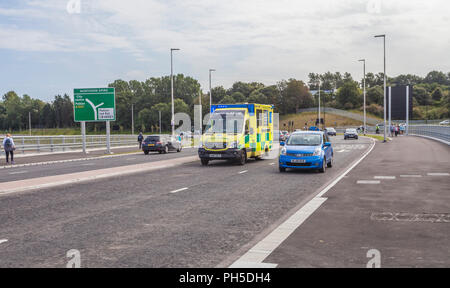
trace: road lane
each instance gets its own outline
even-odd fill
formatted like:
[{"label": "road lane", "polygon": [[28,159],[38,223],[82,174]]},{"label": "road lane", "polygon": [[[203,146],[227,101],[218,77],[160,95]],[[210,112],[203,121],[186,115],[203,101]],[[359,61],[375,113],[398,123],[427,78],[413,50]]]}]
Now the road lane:
[{"label": "road lane", "polygon": [[[0,237],[10,240],[0,247],[0,267],[64,267],[66,262],[65,253],[72,248],[81,251],[81,267],[213,267],[249,243],[257,235],[275,223],[290,210],[340,172],[365,151],[356,149],[352,153],[336,155],[335,166],[324,173],[294,171],[280,174],[274,160],[250,161],[245,167],[225,162],[213,162],[207,167],[202,167],[199,161],[168,169],[97,181],[42,190],[20,195],[0,197]],[[370,140],[362,139],[353,143],[369,146]],[[335,145],[344,141],[334,138]],[[187,188],[177,193],[169,192]],[[243,175],[238,173],[247,170]]]},{"label": "road lane", "polygon": [[[60,175],[72,173],[88,171],[107,168],[118,167],[136,164],[152,162],[196,155],[197,153],[196,149],[190,148],[188,149],[183,149],[181,153],[171,152],[167,154],[152,153],[148,155],[141,153],[131,157],[128,155],[121,155],[117,157],[109,158],[100,158],[91,160],[70,162],[52,164],[12,168],[0,170],[0,183],[48,176]],[[25,169],[26,173],[22,173]]]}]

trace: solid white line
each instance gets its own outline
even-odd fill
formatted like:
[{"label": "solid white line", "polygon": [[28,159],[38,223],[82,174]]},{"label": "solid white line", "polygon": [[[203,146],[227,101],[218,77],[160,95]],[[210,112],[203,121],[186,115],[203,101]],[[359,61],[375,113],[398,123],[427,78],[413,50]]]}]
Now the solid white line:
[{"label": "solid white line", "polygon": [[188,187],[184,187],[186,188],[183,188],[169,192],[173,194],[176,193],[183,191],[188,190]]},{"label": "solid white line", "polygon": [[278,264],[264,263],[246,262],[236,262],[229,267],[230,268],[275,268],[279,265]]},{"label": "solid white line", "polygon": [[388,180],[392,180],[396,179],[396,176],[374,176],[374,179],[378,179],[382,180],[384,179]]},{"label": "solid white line", "polygon": [[370,184],[368,185],[375,184],[380,184],[380,181],[378,180],[359,180],[358,179],[357,184]]},{"label": "solid white line", "polygon": [[418,178],[422,177],[422,175],[400,175],[401,178]]},{"label": "solid white line", "polygon": [[370,138],[372,142],[372,145],[370,149],[358,160],[350,167],[331,183],[316,196],[317,197],[321,197],[326,193],[333,187],[343,178],[352,170],[363,160],[369,155],[374,148],[376,143],[375,139],[371,138]]},{"label": "solid white line", "polygon": [[248,170],[244,170],[244,171],[239,172],[239,174],[243,174],[248,172]]},{"label": "solid white line", "polygon": [[24,174],[29,172],[27,171],[16,171],[18,172],[14,172],[8,173],[11,175]]},{"label": "solid white line", "polygon": [[8,239],[0,239],[0,244],[2,244],[8,242]]},{"label": "solid white line", "polygon": [[427,173],[428,176],[450,176],[450,174],[448,173]]},{"label": "solid white line", "polygon": [[249,268],[253,267],[256,268],[261,264],[273,265],[274,264],[262,263],[274,250],[308,219],[308,217],[314,213],[328,198],[321,197],[333,187],[364,159],[374,149],[376,141],[371,138],[372,144],[371,148],[358,160],[354,163],[344,172],[301,208],[287,220],[273,231],[269,235],[259,242],[237,260],[229,267],[232,268],[242,267]]}]

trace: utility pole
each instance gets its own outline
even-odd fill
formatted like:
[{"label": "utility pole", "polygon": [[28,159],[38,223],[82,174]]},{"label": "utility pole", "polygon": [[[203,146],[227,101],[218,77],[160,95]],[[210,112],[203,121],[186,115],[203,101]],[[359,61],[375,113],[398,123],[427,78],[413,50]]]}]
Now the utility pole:
[{"label": "utility pole", "polygon": [[174,110],[174,97],[173,72],[173,51],[177,51],[181,49],[175,48],[171,48],[171,87],[171,103],[172,105],[171,110],[172,114],[171,118],[172,136],[175,136],[175,132],[174,125],[175,127]]},{"label": "utility pole", "polygon": [[132,126],[131,124],[132,128],[131,126],[132,129],[131,130],[132,135],[134,135],[134,105],[132,102],[131,109]]},{"label": "utility pole", "polygon": [[375,38],[383,38],[384,56],[384,97],[384,141],[382,142],[387,142],[386,137],[387,128],[386,117],[386,35],[384,34],[382,35],[376,35]]},{"label": "utility pole", "polygon": [[361,59],[360,62],[363,62],[363,85],[364,93],[363,91],[364,102],[363,106],[364,114],[364,136],[366,133],[367,128],[366,121],[366,71],[366,61],[365,59]]},{"label": "utility pole", "polygon": [[31,119],[31,113],[29,110],[29,136],[32,136]]},{"label": "utility pole", "polygon": [[217,71],[214,69],[209,69],[209,92],[210,96],[209,94],[210,98],[210,109],[209,113],[211,113],[212,103],[212,92],[211,77],[211,73]]}]

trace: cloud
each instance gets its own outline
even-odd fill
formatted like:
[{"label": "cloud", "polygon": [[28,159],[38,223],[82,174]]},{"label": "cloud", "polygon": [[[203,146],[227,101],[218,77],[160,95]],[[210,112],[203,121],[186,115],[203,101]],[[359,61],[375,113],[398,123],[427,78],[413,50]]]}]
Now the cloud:
[{"label": "cloud", "polygon": [[[207,85],[207,70],[212,67],[216,68],[215,82],[228,86],[233,82],[240,79],[273,83],[283,78],[295,77],[305,79],[308,72],[347,71],[360,74],[360,67],[356,60],[364,56],[368,61],[368,68],[374,72],[382,70],[381,43],[372,36],[383,32],[388,35],[389,74],[410,73],[422,74],[433,68],[450,71],[450,63],[444,61],[450,48],[448,33],[450,22],[448,1],[440,0],[423,1],[389,0],[325,0],[307,1],[285,0],[262,1],[258,0],[231,0],[227,1],[193,0],[176,1],[140,0],[129,1],[115,0],[81,0],[81,14],[67,14],[65,0],[24,1],[20,6],[7,8],[0,5],[0,15],[7,19],[14,19],[14,25],[0,21],[0,48],[23,51],[98,52],[120,51],[134,61],[124,68],[124,76],[141,75],[135,67],[139,62],[150,62],[161,66],[161,55],[168,55],[169,48],[174,47],[183,49],[177,54],[177,63],[184,68],[184,73],[199,77],[203,84]],[[155,71],[165,70],[167,65],[163,68],[155,66]],[[39,26],[33,27],[27,24],[35,22]]]}]

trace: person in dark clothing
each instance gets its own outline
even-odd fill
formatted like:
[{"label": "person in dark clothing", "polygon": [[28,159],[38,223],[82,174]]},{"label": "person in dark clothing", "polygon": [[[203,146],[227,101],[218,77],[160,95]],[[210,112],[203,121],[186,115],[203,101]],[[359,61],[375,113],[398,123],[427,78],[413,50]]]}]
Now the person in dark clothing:
[{"label": "person in dark clothing", "polygon": [[142,142],[144,137],[143,136],[142,132],[140,132],[138,136],[139,148],[140,149],[142,149]]},{"label": "person in dark clothing", "polygon": [[3,146],[5,151],[6,157],[6,163],[9,164],[9,156],[11,156],[11,164],[14,164],[14,155],[15,145],[13,140],[11,136],[11,134],[7,134],[3,141]]}]

